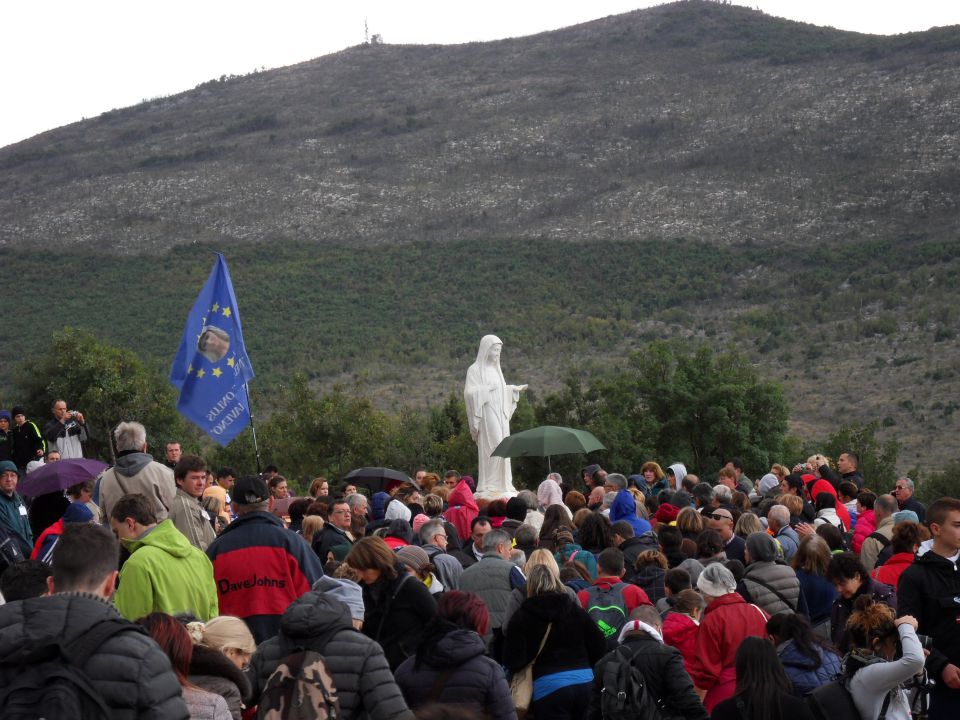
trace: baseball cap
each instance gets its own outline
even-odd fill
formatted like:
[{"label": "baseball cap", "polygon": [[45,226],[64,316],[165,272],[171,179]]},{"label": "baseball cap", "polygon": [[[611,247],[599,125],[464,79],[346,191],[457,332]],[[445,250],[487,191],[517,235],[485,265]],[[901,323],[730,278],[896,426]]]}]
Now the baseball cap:
[{"label": "baseball cap", "polygon": [[271,496],[267,485],[259,476],[248,475],[244,476],[237,480],[231,493],[231,501],[241,504],[255,504],[266,500]]}]

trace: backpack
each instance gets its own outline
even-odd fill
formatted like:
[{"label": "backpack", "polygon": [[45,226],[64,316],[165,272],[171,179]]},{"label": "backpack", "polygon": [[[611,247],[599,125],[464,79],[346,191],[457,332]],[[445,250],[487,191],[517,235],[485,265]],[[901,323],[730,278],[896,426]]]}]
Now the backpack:
[{"label": "backpack", "polygon": [[[807,704],[816,720],[860,720],[861,717],[848,687],[849,683],[856,671],[865,666],[877,662],[885,662],[881,659],[867,659],[848,654],[844,659],[843,664],[844,672],[834,680],[812,691],[807,697]],[[893,694],[888,692],[881,707],[878,720],[884,720]],[[850,670],[851,663],[859,666]]]},{"label": "backpack", "polygon": [[655,698],[648,692],[643,675],[638,667],[633,663],[634,655],[628,646],[620,646],[602,662],[599,674],[603,684],[600,699],[601,712],[603,720],[659,720],[664,716]]},{"label": "backpack", "polygon": [[5,720],[34,720],[41,717],[50,720],[81,718],[95,720],[109,720],[112,716],[111,710],[82,668],[109,638],[123,632],[146,633],[142,629],[128,622],[117,619],[103,621],[71,642],[64,644],[55,643],[36,649],[32,656],[33,661],[25,666],[20,662],[15,667],[4,664],[0,667],[0,706]]},{"label": "backpack", "polygon": [[599,585],[592,585],[586,589],[588,595],[586,610],[591,619],[595,622],[605,637],[608,651],[617,647],[620,633],[628,618],[628,613],[624,593],[627,583],[619,582],[611,586]]},{"label": "backpack", "polygon": [[8,568],[13,566],[26,559],[23,554],[17,537],[5,528],[0,525],[0,575]]},{"label": "backpack", "polygon": [[340,706],[334,681],[323,656],[314,650],[297,648],[282,660],[269,678],[260,697],[257,715],[258,720],[334,720],[340,716]]},{"label": "backpack", "polygon": [[871,538],[876,540],[881,543],[882,548],[885,548],[891,544],[891,540],[882,534],[878,532],[873,532],[865,538],[865,540]]}]

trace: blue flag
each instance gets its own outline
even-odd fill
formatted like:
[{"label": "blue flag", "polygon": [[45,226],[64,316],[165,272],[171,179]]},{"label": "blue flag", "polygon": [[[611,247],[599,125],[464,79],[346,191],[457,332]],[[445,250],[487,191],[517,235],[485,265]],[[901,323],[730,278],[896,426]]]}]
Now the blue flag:
[{"label": "blue flag", "polygon": [[223,255],[218,252],[216,262],[188,317],[181,342],[170,372],[170,381],[180,391],[177,410],[224,447],[250,423],[246,383],[255,376],[244,346],[239,312],[229,272]]}]

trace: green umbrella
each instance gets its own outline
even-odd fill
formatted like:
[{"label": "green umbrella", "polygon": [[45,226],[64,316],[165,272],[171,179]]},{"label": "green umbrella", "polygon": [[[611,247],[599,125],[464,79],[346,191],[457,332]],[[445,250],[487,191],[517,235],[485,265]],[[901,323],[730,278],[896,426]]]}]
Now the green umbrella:
[{"label": "green umbrella", "polygon": [[583,453],[606,449],[593,434],[587,431],[565,427],[551,426],[542,426],[507,436],[490,455],[507,458],[536,456],[549,458],[553,455]]}]

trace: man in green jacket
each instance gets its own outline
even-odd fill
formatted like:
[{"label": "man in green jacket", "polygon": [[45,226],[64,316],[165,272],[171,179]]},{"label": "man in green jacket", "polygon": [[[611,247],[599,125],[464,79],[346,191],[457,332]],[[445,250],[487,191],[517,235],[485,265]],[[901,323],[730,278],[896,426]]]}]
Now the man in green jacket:
[{"label": "man in green jacket", "polygon": [[110,511],[111,528],[131,555],[120,571],[118,590],[113,598],[120,615],[134,621],[154,611],[172,614],[188,612],[205,621],[218,615],[218,602],[212,564],[206,555],[191,544],[169,519],[158,523],[152,501],[143,495],[127,494],[120,498]]},{"label": "man in green jacket", "polygon": [[33,536],[28,518],[27,509],[21,497],[16,491],[19,475],[16,464],[9,460],[2,460],[0,464],[0,524],[17,542],[24,557],[29,558],[33,547]]}]

